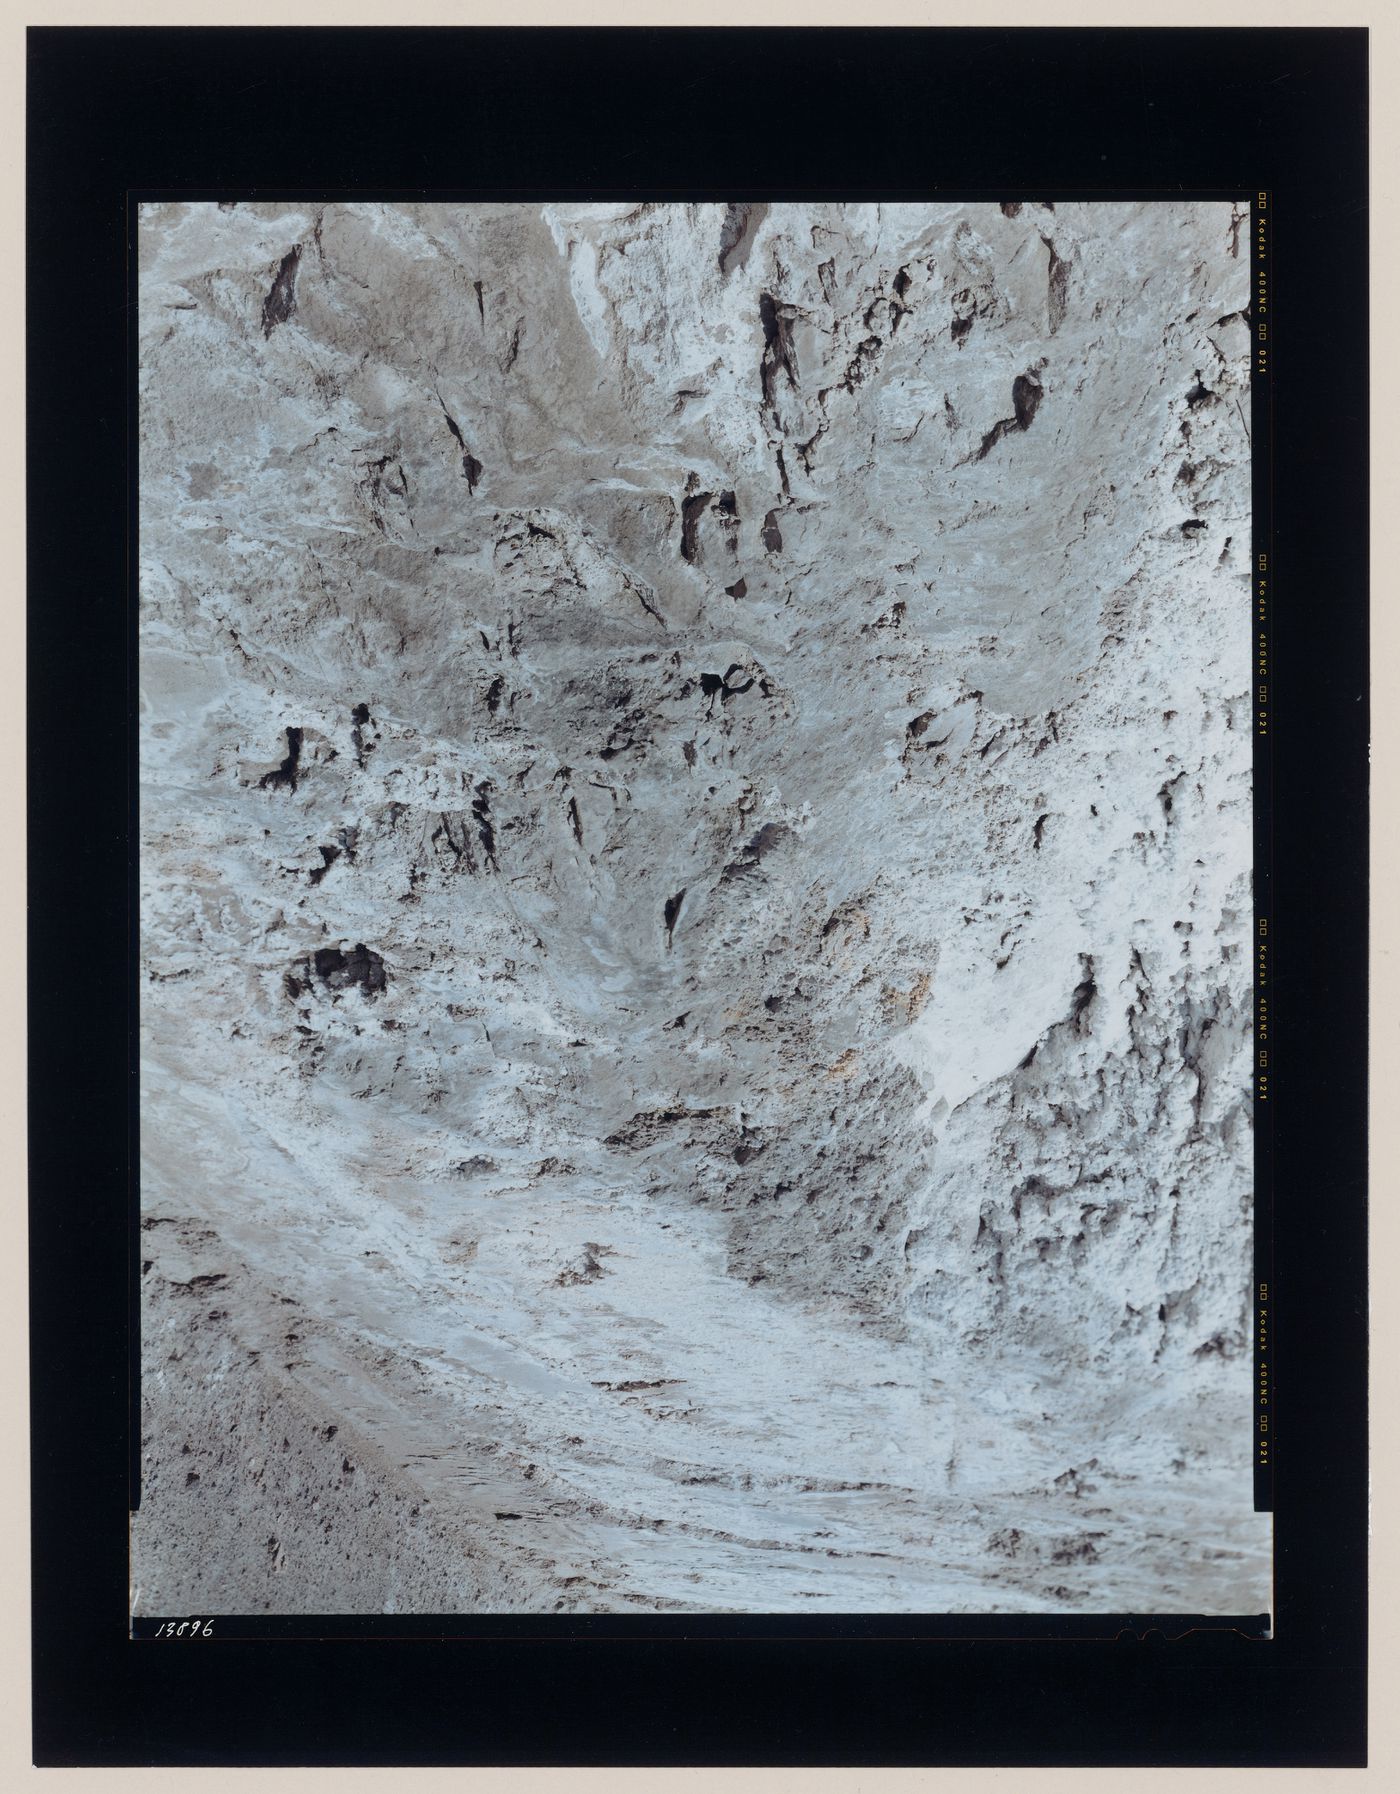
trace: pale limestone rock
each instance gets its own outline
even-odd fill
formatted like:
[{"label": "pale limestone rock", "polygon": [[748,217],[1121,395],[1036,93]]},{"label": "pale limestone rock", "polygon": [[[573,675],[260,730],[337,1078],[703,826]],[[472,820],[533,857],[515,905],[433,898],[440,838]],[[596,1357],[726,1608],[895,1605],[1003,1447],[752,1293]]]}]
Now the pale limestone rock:
[{"label": "pale limestone rock", "polygon": [[147,206],[141,225],[143,933],[146,1495],[133,1542],[140,1611],[577,1609],[1259,1611],[1269,1605],[1268,1521],[1251,1513],[1247,1301],[1251,1243],[1248,274],[1230,204]]}]

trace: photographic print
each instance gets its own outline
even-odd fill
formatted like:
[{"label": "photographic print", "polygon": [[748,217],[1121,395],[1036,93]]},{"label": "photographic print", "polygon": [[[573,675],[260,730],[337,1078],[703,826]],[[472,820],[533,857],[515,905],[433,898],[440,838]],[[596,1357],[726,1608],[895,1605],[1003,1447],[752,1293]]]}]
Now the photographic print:
[{"label": "photographic print", "polygon": [[1271,1610],[1271,1515],[1255,1511],[1250,210],[1244,197],[1058,199],[147,202],[139,206],[140,1504],[131,1521],[131,1614],[1251,1614]]}]

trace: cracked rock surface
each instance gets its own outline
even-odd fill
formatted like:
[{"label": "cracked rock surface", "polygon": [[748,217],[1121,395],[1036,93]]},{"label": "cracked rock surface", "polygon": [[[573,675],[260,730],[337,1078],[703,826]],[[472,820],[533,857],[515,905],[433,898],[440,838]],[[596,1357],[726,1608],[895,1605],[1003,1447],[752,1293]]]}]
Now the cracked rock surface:
[{"label": "cracked rock surface", "polygon": [[1025,204],[146,205],[140,221],[144,1502],[133,1526],[133,1600],[139,1613],[562,1610],[1261,1612],[1269,1606],[1269,1520],[1252,1512],[1248,1308],[1251,1245],[1248,264],[1230,203]]}]

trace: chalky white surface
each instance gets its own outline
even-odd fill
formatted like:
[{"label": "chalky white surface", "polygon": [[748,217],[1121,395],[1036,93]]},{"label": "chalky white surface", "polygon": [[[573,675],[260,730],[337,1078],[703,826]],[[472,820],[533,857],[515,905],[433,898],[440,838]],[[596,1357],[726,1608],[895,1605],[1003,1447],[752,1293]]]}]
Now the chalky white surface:
[{"label": "chalky white surface", "polygon": [[138,1613],[574,1610],[1259,1612],[1269,1606],[1269,1521],[1251,1512],[1248,1287],[1251,1245],[1248,273],[1238,208],[1189,204],[147,206],[141,220],[144,1501],[132,1535]]}]

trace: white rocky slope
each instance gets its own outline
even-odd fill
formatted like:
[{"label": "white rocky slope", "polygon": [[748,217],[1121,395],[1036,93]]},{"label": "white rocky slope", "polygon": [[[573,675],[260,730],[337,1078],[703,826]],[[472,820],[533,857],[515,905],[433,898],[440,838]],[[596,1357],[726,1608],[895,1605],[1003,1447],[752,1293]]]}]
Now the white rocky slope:
[{"label": "white rocky slope", "polygon": [[1268,1521],[1251,1513],[1247,1315],[1252,1189],[1247,1047],[1250,889],[1248,270],[1237,209],[1190,204],[149,206],[141,267],[145,1496],[132,1538],[138,1612],[562,1609],[1259,1611],[1269,1605]]}]

